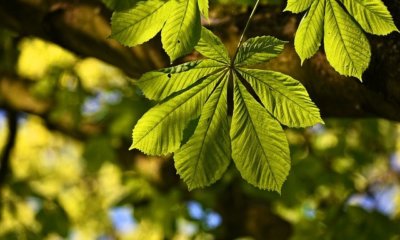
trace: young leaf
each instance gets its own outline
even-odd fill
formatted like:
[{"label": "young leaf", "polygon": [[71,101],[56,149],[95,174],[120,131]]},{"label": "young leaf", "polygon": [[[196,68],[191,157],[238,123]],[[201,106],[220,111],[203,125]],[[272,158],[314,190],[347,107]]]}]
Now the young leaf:
[{"label": "young leaf", "polygon": [[240,81],[236,78],[234,89],[234,109],[230,134],[232,142],[232,157],[235,164],[244,179],[250,183],[262,189],[274,190],[280,192],[283,182],[285,181],[290,169],[290,158],[289,149],[285,134],[280,124],[253,98]]},{"label": "young leaf", "polygon": [[357,21],[366,32],[378,35],[386,35],[394,31],[399,31],[394,23],[391,15],[381,0],[341,0],[341,1],[349,12]]},{"label": "young leaf", "polygon": [[284,11],[290,11],[294,13],[298,13],[302,12],[306,10],[310,7],[314,0],[288,0],[288,2],[286,8],[285,7]]},{"label": "young leaf", "polygon": [[202,28],[201,33],[201,37],[198,43],[195,48],[198,52],[204,56],[214,60],[222,63],[229,64],[230,61],[227,50],[219,38],[216,36],[209,30],[203,27]]},{"label": "young leaf", "polygon": [[204,103],[209,95],[212,91],[220,78],[223,75],[220,73],[207,78],[199,84],[193,87],[185,92],[170,99],[154,107],[144,114],[144,115],[137,123],[133,131],[133,143],[130,149],[137,148],[147,154],[154,155],[161,155],[173,152],[179,148],[182,138],[183,131],[189,121],[199,116]]},{"label": "young leaf", "polygon": [[317,51],[320,47],[323,35],[324,21],[325,4],[325,0],[315,0],[312,4],[310,10],[306,14],[301,21],[296,33],[295,41],[294,43],[296,51],[299,55],[302,63],[306,59],[312,57]]},{"label": "young leaf", "polygon": [[240,69],[239,72],[242,77],[249,82],[265,107],[279,122],[289,127],[307,127],[323,122],[320,116],[319,110],[311,100],[304,86],[298,81],[285,74],[273,71],[250,69]]},{"label": "young leaf", "polygon": [[285,42],[270,36],[260,36],[262,37],[257,37],[249,39],[241,45],[238,51],[237,57],[235,60],[235,65],[237,66],[250,65],[254,65],[262,63],[267,61],[278,56],[283,50]]},{"label": "young leaf", "polygon": [[357,24],[340,6],[335,0],[326,0],[324,32],[325,30],[324,42],[326,55],[329,62],[340,74],[347,76],[354,76],[361,80],[362,74],[366,69],[368,67],[371,55],[370,47],[366,37]]},{"label": "young leaf", "polygon": [[152,38],[161,30],[170,13],[170,9],[171,1],[166,2],[161,0],[148,0],[146,1],[141,1],[132,9],[114,13],[111,20],[112,28],[111,37],[128,46],[134,46],[147,41]]},{"label": "young leaf", "polygon": [[199,10],[198,9],[197,0],[178,0],[176,1],[170,1],[173,3],[171,7],[174,9],[174,13],[168,18],[164,27],[161,35],[163,47],[169,56],[170,56],[171,62],[179,57],[191,52],[199,40],[201,31],[200,18]]},{"label": "young leaf", "polygon": [[175,166],[178,173],[188,186],[190,190],[195,188],[204,187],[210,185],[222,177],[230,163],[231,149],[229,135],[229,125],[227,115],[227,95],[228,73],[207,101],[203,108],[199,122],[194,134],[187,143],[178,150],[175,155]]},{"label": "young leaf", "polygon": [[149,72],[143,75],[136,83],[140,88],[143,92],[147,98],[154,100],[162,100],[174,93],[178,91],[182,90],[191,85],[197,81],[214,73],[220,70],[224,67],[221,63],[211,60],[206,59],[206,60],[193,61],[176,66],[156,71]]}]

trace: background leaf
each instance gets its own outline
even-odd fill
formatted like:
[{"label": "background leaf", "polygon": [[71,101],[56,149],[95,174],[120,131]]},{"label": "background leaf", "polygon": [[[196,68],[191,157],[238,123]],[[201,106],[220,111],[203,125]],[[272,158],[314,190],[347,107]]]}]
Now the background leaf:
[{"label": "background leaf", "polygon": [[176,1],[172,1],[171,7],[173,12],[166,22],[161,35],[163,47],[169,56],[171,60],[171,62],[180,57],[191,52],[199,40],[201,31],[200,16],[198,7],[197,0],[178,0]]},{"label": "background leaf", "polygon": [[300,57],[302,63],[306,59],[312,57],[318,50],[321,44],[322,39],[324,31],[324,20],[325,4],[325,0],[315,0],[312,4],[310,9],[303,18],[300,23],[296,33],[294,43],[296,51]]},{"label": "background leaf", "polygon": [[368,67],[371,55],[370,47],[366,37],[359,26],[342,8],[335,0],[326,0],[324,32],[324,42],[326,55],[329,62],[340,74],[347,76],[354,76],[361,80],[362,74],[366,69]]},{"label": "background leaf", "polygon": [[112,30],[111,37],[128,46],[134,46],[146,42],[152,38],[161,30],[170,13],[171,1],[166,2],[161,0],[148,0],[144,1],[141,1],[132,9],[119,12],[114,12],[111,19],[111,24]]},{"label": "background leaf", "polygon": [[391,15],[384,4],[381,0],[339,0],[342,2],[349,12],[357,21],[366,32],[378,35],[386,35],[394,31],[399,31],[394,23]]}]

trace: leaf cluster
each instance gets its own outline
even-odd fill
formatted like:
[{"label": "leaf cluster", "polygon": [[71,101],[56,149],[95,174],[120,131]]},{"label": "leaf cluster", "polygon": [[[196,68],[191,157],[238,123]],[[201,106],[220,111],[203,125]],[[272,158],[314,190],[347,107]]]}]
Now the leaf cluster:
[{"label": "leaf cluster", "polygon": [[385,35],[398,30],[394,23],[391,15],[381,0],[288,0],[287,6],[285,10],[295,13],[307,11],[300,23],[295,38],[295,48],[302,61],[311,57],[316,53],[323,41],[326,56],[330,64],[342,75],[356,77],[361,80],[362,74],[368,66],[371,56],[371,51],[369,43],[364,31],[371,34],[380,35]]},{"label": "leaf cluster", "polygon": [[[168,68],[146,73],[138,80],[137,84],[148,98],[160,103],[149,110],[138,122],[133,131],[133,143],[131,148],[136,148],[149,155],[161,155],[174,152],[175,164],[178,173],[191,189],[207,186],[220,179],[230,164],[232,158],[237,168],[245,180],[259,188],[279,191],[289,172],[290,166],[290,156],[288,144],[281,124],[291,127],[306,127],[322,122],[318,109],[309,97],[304,87],[296,80],[287,75],[278,72],[253,69],[247,67],[267,61],[277,56],[283,50],[285,42],[269,36],[252,38],[243,43],[238,50],[237,58],[231,60],[222,42],[209,30],[202,28],[201,37],[195,49],[208,59],[199,60]],[[187,142],[183,142],[183,134],[189,123],[194,121],[198,124]],[[230,113],[230,102],[233,102],[233,114]]]}]

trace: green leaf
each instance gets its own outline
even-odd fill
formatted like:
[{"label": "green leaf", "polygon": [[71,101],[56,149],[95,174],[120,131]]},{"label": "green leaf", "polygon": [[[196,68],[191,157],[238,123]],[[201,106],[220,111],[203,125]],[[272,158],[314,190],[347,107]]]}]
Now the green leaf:
[{"label": "green leaf", "polygon": [[182,140],[183,131],[189,121],[199,116],[205,101],[216,85],[221,77],[224,73],[218,73],[207,78],[199,84],[194,86],[185,92],[170,99],[154,107],[144,114],[144,115],[137,123],[133,131],[133,143],[130,149],[137,148],[147,154],[154,155],[161,155],[171,153],[179,148]]},{"label": "green leaf", "polygon": [[132,9],[119,12],[114,12],[111,19],[111,26],[112,30],[111,37],[128,46],[134,46],[146,42],[155,36],[161,29],[170,14],[171,1],[166,2],[159,0],[148,0],[144,1],[141,1]]},{"label": "green leaf", "polygon": [[228,53],[225,47],[219,38],[212,33],[211,31],[203,27],[202,28],[201,33],[201,37],[195,48],[196,50],[204,56],[214,60],[222,63],[229,64],[230,62],[230,57],[229,59]]},{"label": "green leaf", "polygon": [[198,0],[199,9],[201,13],[204,17],[208,19],[209,17],[209,10],[208,12],[209,6],[209,1],[207,0]]},{"label": "green leaf", "polygon": [[326,0],[324,27],[324,42],[326,55],[329,62],[340,74],[347,76],[354,76],[361,80],[362,74],[366,69],[368,67],[371,55],[370,47],[366,37],[359,26],[341,7],[335,0]]},{"label": "green leaf", "polygon": [[170,56],[171,62],[180,57],[191,52],[199,40],[201,31],[200,14],[198,9],[197,0],[178,0],[176,1],[170,1],[173,3],[171,7],[173,10],[173,12],[166,22],[161,35],[163,47],[169,56]]},{"label": "green leaf", "polygon": [[273,37],[267,36],[263,36],[261,37],[257,37],[248,39],[247,41],[242,44],[238,51],[237,57],[235,60],[235,66],[249,65],[253,65],[262,63],[276,57],[283,51],[285,42]]},{"label": "green leaf", "polygon": [[203,108],[199,122],[193,136],[189,140],[189,141],[178,150],[175,155],[175,166],[178,173],[188,186],[190,190],[196,188],[208,186],[220,179],[230,164],[231,151],[229,135],[229,125],[227,115],[227,95],[228,73],[207,101]]},{"label": "green leaf", "polygon": [[381,0],[340,0],[344,5],[352,16],[356,19],[361,26],[366,32],[378,35],[386,35],[394,31],[399,31],[394,23],[391,15],[384,4]]},{"label": "green leaf", "polygon": [[224,66],[219,63],[212,60],[200,60],[186,63],[176,66],[156,71],[149,72],[143,75],[136,83],[140,88],[143,92],[147,98],[154,100],[162,100],[174,93],[180,91],[193,84],[197,81],[217,71],[222,69]]},{"label": "green leaf", "polygon": [[294,43],[296,51],[300,57],[302,64],[306,58],[307,59],[313,56],[318,50],[321,44],[322,39],[323,35],[325,4],[325,0],[315,0],[311,6],[310,10],[306,14],[301,21],[296,33]]},{"label": "green leaf", "polygon": [[306,127],[314,125],[318,123],[324,123],[320,116],[319,110],[312,101],[303,85],[298,81],[287,75],[273,71],[250,69],[240,69],[239,72],[244,79],[249,82],[265,107],[280,123],[290,127]]},{"label": "green leaf", "polygon": [[294,13],[298,13],[302,12],[306,10],[310,7],[314,0],[288,0],[288,2],[286,8],[285,7],[284,11],[290,11]]},{"label": "green leaf", "polygon": [[290,168],[290,158],[289,149],[285,134],[280,124],[253,98],[240,81],[236,78],[234,89],[234,109],[230,133],[232,142],[232,157],[235,164],[244,179],[253,185],[263,189],[274,190],[280,192],[283,183],[288,175]]}]

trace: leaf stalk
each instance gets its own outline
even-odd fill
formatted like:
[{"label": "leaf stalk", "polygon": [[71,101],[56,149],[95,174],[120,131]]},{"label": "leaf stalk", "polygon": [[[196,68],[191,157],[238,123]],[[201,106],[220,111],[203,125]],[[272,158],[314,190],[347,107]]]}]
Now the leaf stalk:
[{"label": "leaf stalk", "polygon": [[251,20],[260,2],[260,0],[257,0],[248,19],[247,21],[244,29],[241,36],[234,54],[231,60],[231,65],[230,63],[231,68],[233,68],[235,60],[237,56],[239,49],[243,42],[244,36],[249,26]]}]

